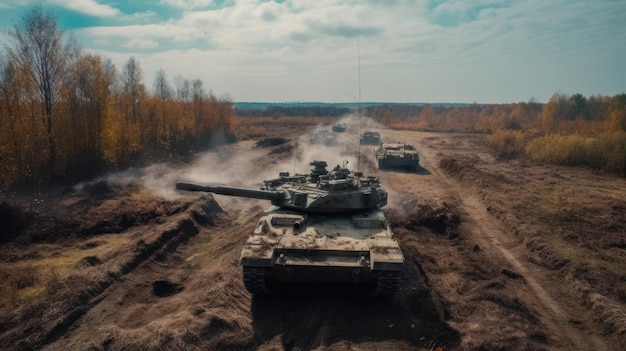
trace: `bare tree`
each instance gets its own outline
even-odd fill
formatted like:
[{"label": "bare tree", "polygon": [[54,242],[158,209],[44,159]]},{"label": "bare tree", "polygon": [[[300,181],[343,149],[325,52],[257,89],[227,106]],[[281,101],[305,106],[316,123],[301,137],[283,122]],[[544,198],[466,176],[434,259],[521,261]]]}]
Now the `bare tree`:
[{"label": "bare tree", "polygon": [[142,82],[143,74],[139,62],[133,57],[131,57],[124,66],[122,78],[125,93],[127,94],[130,100],[131,112],[131,119],[133,123],[139,122],[138,121],[140,113],[139,108],[140,98],[143,98],[145,89]]},{"label": "bare tree", "polygon": [[191,84],[189,80],[184,78],[180,76],[175,76],[174,80],[176,88],[176,97],[178,101],[182,103],[185,102],[189,102],[191,99]]},{"label": "bare tree", "polygon": [[205,113],[206,115],[204,100],[205,102],[206,93],[203,87],[203,82],[199,79],[195,79],[192,83],[192,89],[193,109],[195,134],[197,139],[202,135],[205,129],[206,119]]},{"label": "bare tree", "polygon": [[154,83],[154,91],[155,95],[161,99],[162,101],[166,101],[170,100],[173,96],[173,90],[169,84],[167,80],[166,74],[164,70],[161,69],[157,71]]},{"label": "bare tree", "polygon": [[55,104],[59,98],[62,79],[68,65],[79,49],[73,40],[68,43],[64,42],[64,32],[57,27],[56,17],[49,11],[45,13],[39,4],[32,8],[21,20],[18,24],[8,31],[9,38],[13,40],[13,46],[4,45],[9,57],[27,72],[29,77],[36,88],[42,108],[43,121],[48,135],[50,158],[50,165],[53,166],[55,162],[55,146],[53,136],[53,117]]}]

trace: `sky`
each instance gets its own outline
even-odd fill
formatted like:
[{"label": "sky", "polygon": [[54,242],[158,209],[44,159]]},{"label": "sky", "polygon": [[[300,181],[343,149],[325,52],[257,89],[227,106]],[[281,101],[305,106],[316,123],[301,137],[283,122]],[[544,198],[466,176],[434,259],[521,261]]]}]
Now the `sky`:
[{"label": "sky", "polygon": [[119,71],[132,56],[140,63],[146,88],[153,89],[156,72],[163,69],[172,87],[177,78],[201,79],[206,90],[236,102],[342,102],[511,103],[532,100],[546,103],[554,93],[612,96],[626,92],[626,0],[618,0],[273,0],[0,0],[0,43],[11,44],[6,32],[18,23],[29,9],[38,4],[55,15],[59,26],[69,36],[74,37],[84,50],[111,59]]}]

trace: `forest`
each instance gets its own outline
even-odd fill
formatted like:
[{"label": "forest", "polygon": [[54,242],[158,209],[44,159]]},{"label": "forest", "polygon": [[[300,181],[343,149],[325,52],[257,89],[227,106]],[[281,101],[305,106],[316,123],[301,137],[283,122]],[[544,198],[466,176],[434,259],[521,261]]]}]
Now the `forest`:
[{"label": "forest", "polygon": [[[263,110],[238,110],[229,99],[218,98],[205,88],[202,80],[176,77],[172,87],[164,70],[157,71],[152,87],[145,86],[140,62],[131,56],[120,69],[109,59],[92,53],[87,53],[58,27],[55,16],[36,5],[8,32],[9,43],[4,43],[0,56],[0,189],[35,188],[53,184],[84,180],[112,171],[156,160],[171,159],[210,147],[218,142],[235,141],[239,119],[246,117],[322,117],[335,119],[350,112],[350,108],[330,106],[289,107],[271,106]],[[507,104],[378,104],[364,107],[361,113],[390,128],[484,133],[487,141],[499,156],[507,159],[525,157],[534,161],[595,168],[626,176],[626,94],[606,96],[555,93],[546,104],[533,101]]]},{"label": "forest", "polygon": [[202,80],[175,77],[175,87],[170,86],[165,70],[158,71],[151,90],[143,82],[143,73],[139,61],[132,57],[119,69],[107,58],[83,51],[79,45],[58,28],[56,18],[50,11],[44,11],[41,6],[34,6],[8,33],[9,43],[5,43],[0,54],[0,189],[23,188],[35,188],[49,184],[82,180],[111,171],[138,164],[143,161],[182,155],[211,146],[215,138],[233,139],[234,115],[232,101],[217,98],[204,87]]}]

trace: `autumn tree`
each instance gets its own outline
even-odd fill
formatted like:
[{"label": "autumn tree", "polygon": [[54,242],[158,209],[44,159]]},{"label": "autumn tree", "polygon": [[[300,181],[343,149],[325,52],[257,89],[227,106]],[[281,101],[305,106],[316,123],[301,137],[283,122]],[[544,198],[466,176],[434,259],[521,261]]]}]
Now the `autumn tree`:
[{"label": "autumn tree", "polygon": [[142,129],[143,117],[141,108],[144,102],[146,95],[146,89],[142,82],[143,76],[142,70],[138,61],[132,56],[125,64],[121,75],[120,88],[116,95],[117,108],[123,119],[121,122],[119,133],[117,135],[118,140],[116,144],[118,148],[117,152],[118,156],[118,162],[124,163],[128,160],[142,148],[142,143],[146,136],[145,130]]},{"label": "autumn tree", "polygon": [[140,117],[140,103],[145,94],[145,88],[142,83],[143,73],[139,63],[134,57],[131,57],[124,66],[122,78],[122,83],[127,100],[126,102],[129,108],[127,115],[128,119],[133,123],[137,123]]},{"label": "autumn tree", "polygon": [[72,144],[71,156],[76,159],[71,162],[76,165],[76,167],[96,172],[101,165],[103,157],[102,143],[104,122],[111,110],[112,98],[111,88],[114,84],[116,79],[116,69],[110,59],[105,59],[97,55],[89,54],[80,56],[78,60],[69,67],[64,86],[67,108],[67,114],[70,119],[68,130]]},{"label": "autumn tree", "polygon": [[[4,55],[0,55],[0,161],[0,183],[11,183],[16,180],[28,178],[34,163],[38,161],[35,155],[31,154],[33,150],[30,146],[37,140],[37,133],[39,124],[32,115],[28,113],[28,92],[32,90],[28,85],[28,80],[23,78],[23,74],[14,63]],[[29,125],[28,121],[32,121],[32,125]]]},{"label": "autumn tree", "polygon": [[157,97],[163,101],[171,100],[173,96],[173,91],[170,85],[167,80],[166,74],[164,70],[159,69],[156,74],[154,84],[154,93]]},{"label": "autumn tree", "polygon": [[568,98],[568,104],[569,110],[567,118],[570,120],[581,119],[588,120],[590,117],[589,112],[588,99],[580,93],[576,93]]},{"label": "autumn tree", "polygon": [[567,95],[559,93],[555,93],[550,99],[549,102],[544,105],[541,115],[542,126],[545,133],[549,134],[557,132],[560,122],[567,119],[569,111],[569,103]]},{"label": "autumn tree", "polygon": [[173,110],[173,105],[174,91],[167,79],[165,71],[161,69],[157,71],[154,83],[155,107],[155,118],[157,122],[158,128],[156,132],[157,136],[157,141],[159,145],[169,147],[175,134],[177,117]]},{"label": "autumn tree", "polygon": [[608,129],[611,131],[626,131],[626,94],[620,94],[612,97],[609,101],[609,110],[607,118]]}]

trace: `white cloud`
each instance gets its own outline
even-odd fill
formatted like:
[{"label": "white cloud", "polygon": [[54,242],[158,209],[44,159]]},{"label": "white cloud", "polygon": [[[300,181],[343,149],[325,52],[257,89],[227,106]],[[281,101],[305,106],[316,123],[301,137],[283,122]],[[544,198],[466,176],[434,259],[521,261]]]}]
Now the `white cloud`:
[{"label": "white cloud", "polygon": [[[191,78],[200,78],[216,90],[231,93],[237,100],[317,100],[326,101],[349,100],[347,91],[355,92],[357,69],[357,32],[360,49],[364,100],[395,101],[449,101],[510,102],[526,100],[532,96],[548,98],[556,90],[597,94],[603,83],[612,91],[625,88],[626,74],[617,64],[626,60],[626,34],[621,23],[626,3],[601,1],[541,0],[513,0],[472,2],[472,15],[468,16],[468,2],[444,1],[432,10],[428,9],[426,1],[397,1],[368,5],[364,2],[331,0],[296,0],[283,2],[232,1],[231,6],[207,10],[208,2],[179,1],[176,6],[187,9],[181,18],[173,18],[161,24],[90,28],[82,33],[111,43],[113,38],[134,44],[137,53],[120,53],[119,57],[137,56],[147,74],[162,68],[172,77],[179,74]],[[188,49],[141,55],[141,48],[167,48],[164,39],[192,46]],[[435,17],[448,15],[461,20],[442,26]]]},{"label": "white cloud", "polygon": [[150,49],[155,48],[159,46],[159,43],[155,41],[151,40],[146,40],[138,39],[134,38],[127,42],[124,46],[128,48],[133,48]]},{"label": "white cloud", "polygon": [[94,0],[51,0],[51,2],[68,9],[92,16],[99,17],[113,17],[117,16],[122,13],[117,9],[108,5],[100,4]]},{"label": "white cloud", "polygon": [[18,8],[23,6],[27,6],[35,2],[32,0],[0,0],[0,9],[5,8],[5,9],[9,9]]},{"label": "white cloud", "polygon": [[202,34],[198,31],[190,27],[185,27],[172,24],[150,24],[146,25],[109,26],[92,27],[79,30],[75,32],[82,35],[87,35],[102,39],[113,38],[144,39],[149,39],[164,38],[174,40],[178,42],[182,42],[191,41],[199,38]]},{"label": "white cloud", "polygon": [[187,10],[201,9],[206,8],[215,4],[213,0],[161,0],[160,3],[168,5],[174,7]]},{"label": "white cloud", "polygon": [[151,10],[147,10],[149,11],[140,12],[136,12],[129,15],[124,14],[121,18],[126,22],[134,23],[136,21],[144,22],[157,18],[157,13]]}]

